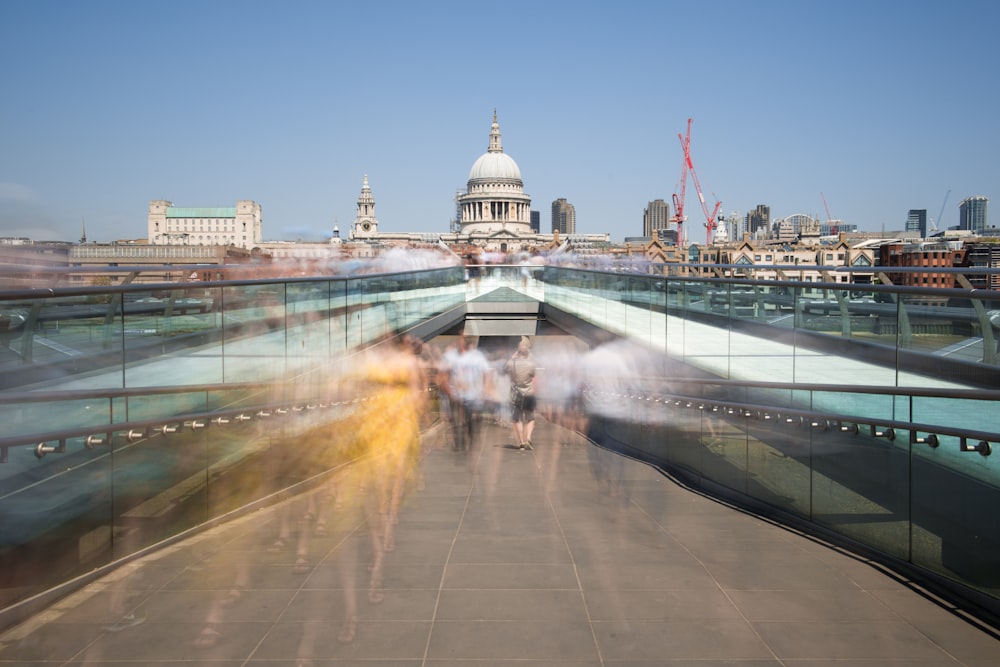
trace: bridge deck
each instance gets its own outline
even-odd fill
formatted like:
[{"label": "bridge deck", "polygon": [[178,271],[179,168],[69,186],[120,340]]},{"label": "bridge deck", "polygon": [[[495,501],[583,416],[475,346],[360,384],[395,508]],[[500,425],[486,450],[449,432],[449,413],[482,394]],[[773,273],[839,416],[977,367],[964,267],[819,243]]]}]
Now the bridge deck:
[{"label": "bridge deck", "polygon": [[[480,443],[470,452],[453,452],[443,428],[427,434],[422,490],[414,486],[404,498],[392,550],[385,555],[383,600],[372,603],[368,597],[372,542],[365,527],[332,501],[310,508],[308,496],[254,513],[123,567],[0,637],[0,664],[130,664],[297,665],[552,666],[573,667],[717,664],[750,666],[842,664],[997,665],[1000,641],[872,566],[819,543],[686,490],[643,464],[607,457],[576,435],[540,420],[533,452],[516,451],[507,427],[486,422]],[[355,601],[357,622],[352,642],[338,636]],[[283,550],[271,551],[284,519],[291,530]],[[305,514],[328,510],[325,536]],[[610,471],[613,484],[598,483],[594,470]],[[308,566],[296,571],[296,553],[308,555]],[[132,615],[142,623],[119,622]]]}]

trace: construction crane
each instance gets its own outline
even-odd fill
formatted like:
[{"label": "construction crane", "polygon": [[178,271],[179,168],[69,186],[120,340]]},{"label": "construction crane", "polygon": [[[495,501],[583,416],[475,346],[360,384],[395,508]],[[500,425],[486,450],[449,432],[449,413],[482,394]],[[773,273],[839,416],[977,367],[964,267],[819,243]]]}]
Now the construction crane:
[{"label": "construction crane", "polygon": [[683,247],[685,244],[685,239],[683,231],[683,225],[686,220],[685,213],[686,186],[688,166],[688,162],[687,157],[689,152],[690,134],[692,119],[688,118],[687,133],[686,137],[678,133],[683,151],[681,173],[678,186],[679,194],[675,193],[672,197],[674,209],[674,214],[671,219],[676,224],[677,230],[677,245]]},{"label": "construction crane", "polygon": [[714,232],[717,225],[716,218],[722,202],[717,200],[713,212],[709,212],[691,156],[690,149],[690,130],[692,119],[688,118],[688,134],[686,138],[678,134],[684,154],[684,162],[687,171],[689,171],[696,188],[697,195],[706,219],[706,241],[707,245],[712,245]]},{"label": "construction crane", "polygon": [[823,192],[821,192],[821,196],[827,216],[827,223],[830,230],[829,234],[836,234],[838,231],[833,223],[833,220],[829,210],[825,196]]},{"label": "construction crane", "polygon": [[950,195],[951,189],[949,189],[946,194],[942,203],[937,220],[931,218],[929,225],[929,230],[932,234],[938,231],[938,224],[941,221],[946,204]]}]

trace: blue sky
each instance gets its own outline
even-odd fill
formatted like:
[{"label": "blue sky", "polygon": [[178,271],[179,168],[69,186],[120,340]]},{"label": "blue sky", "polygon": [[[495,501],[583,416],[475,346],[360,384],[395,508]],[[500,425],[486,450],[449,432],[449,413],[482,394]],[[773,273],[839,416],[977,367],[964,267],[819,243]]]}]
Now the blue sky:
[{"label": "blue sky", "polygon": [[[823,192],[831,215],[870,231],[902,229],[909,208],[925,208],[934,219],[950,189],[941,227],[958,225],[958,201],[973,194],[994,198],[1000,178],[998,114],[1000,2],[783,1],[629,1],[396,2],[110,1],[3,0],[0,11],[0,235],[76,241],[85,222],[89,241],[144,238],[149,200],[162,198],[184,207],[234,206],[242,198],[262,204],[265,239],[323,239],[337,223],[345,233],[354,217],[362,180],[368,173],[381,230],[444,232],[454,214],[454,194],[465,187],[472,163],[486,150],[494,107],[498,114],[505,152],[519,164],[527,191],[548,232],[551,201],[564,196],[576,206],[578,232],[609,232],[614,240],[641,234],[642,210],[653,198],[671,199],[681,171],[679,134],[693,117],[692,154],[709,205],[719,198],[724,214],[769,204],[773,217],[805,212],[824,218]],[[690,241],[704,241],[703,216],[690,181],[686,200]]]}]

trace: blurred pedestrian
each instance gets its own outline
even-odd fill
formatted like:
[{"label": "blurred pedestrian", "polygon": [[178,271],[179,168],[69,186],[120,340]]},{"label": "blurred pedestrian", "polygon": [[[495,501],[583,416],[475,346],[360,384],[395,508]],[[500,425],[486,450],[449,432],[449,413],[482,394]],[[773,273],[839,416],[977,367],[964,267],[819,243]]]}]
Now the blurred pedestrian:
[{"label": "blurred pedestrian", "polygon": [[513,427],[520,451],[532,448],[531,442],[535,421],[536,398],[535,383],[537,368],[531,354],[531,341],[526,337],[522,337],[516,350],[505,366],[505,370],[511,377],[511,389],[510,398]]},{"label": "blurred pedestrian", "polygon": [[478,349],[474,340],[462,335],[457,338],[455,352],[446,356],[448,376],[447,381],[452,398],[451,405],[451,418],[454,437],[453,448],[458,451],[469,450],[476,441],[485,400],[492,390],[492,377],[490,364],[485,355]]}]

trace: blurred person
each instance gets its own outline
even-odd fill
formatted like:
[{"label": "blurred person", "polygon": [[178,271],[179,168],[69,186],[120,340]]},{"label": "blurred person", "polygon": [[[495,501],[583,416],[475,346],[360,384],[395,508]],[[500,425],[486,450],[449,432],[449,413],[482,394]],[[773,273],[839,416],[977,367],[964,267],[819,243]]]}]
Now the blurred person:
[{"label": "blurred person", "polygon": [[531,354],[531,341],[526,337],[522,337],[515,352],[505,365],[505,371],[509,374],[511,381],[510,399],[513,428],[520,450],[532,449],[531,440],[534,428],[536,403],[535,382],[537,367]]},{"label": "blurred person", "polygon": [[465,259],[465,268],[466,280],[474,289],[475,293],[479,293],[480,276],[481,278],[482,269],[478,258],[470,254]]},{"label": "blurred person", "polygon": [[340,422],[318,428],[305,438],[318,452],[329,452],[331,468],[339,461],[347,461],[331,481],[332,491],[327,497],[336,500],[336,510],[322,522],[323,532],[343,542],[336,559],[341,574],[345,616],[337,639],[344,643],[353,642],[357,628],[356,567],[358,559],[356,541],[348,537],[361,522],[367,526],[373,557],[367,568],[369,575],[368,600],[375,605],[385,599],[382,585],[386,553],[394,550],[394,536],[399,510],[407,482],[414,478],[420,447],[420,423],[424,405],[423,376],[411,339],[400,337],[371,348],[354,361],[340,383],[352,396],[365,399],[357,402],[355,412]]},{"label": "blurred person", "polygon": [[506,355],[499,351],[490,357],[491,373],[493,380],[493,388],[490,398],[490,411],[496,424],[502,427],[507,427],[510,423],[511,411],[509,399],[510,382],[505,369],[507,360]]},{"label": "blurred person", "polygon": [[623,496],[622,480],[624,459],[618,452],[618,441],[613,434],[617,424],[630,422],[633,416],[631,401],[625,397],[637,390],[646,369],[650,368],[652,363],[638,346],[623,339],[605,340],[585,354],[580,364],[582,376],[580,401],[584,409],[578,423],[589,443],[589,455],[592,473],[602,491],[614,497]]},{"label": "blurred person", "polygon": [[366,443],[372,455],[365,481],[370,482],[375,493],[382,524],[378,546],[383,551],[393,551],[393,527],[398,521],[398,511],[406,481],[415,477],[420,451],[420,427],[424,406],[424,374],[417,358],[411,337],[401,336],[390,347],[381,346],[366,359],[361,379],[373,392],[366,401],[357,437]]},{"label": "blurred person", "polygon": [[451,412],[453,435],[453,448],[457,451],[468,451],[477,439],[484,401],[492,390],[492,376],[490,364],[485,356],[477,347],[475,341],[462,335],[457,337],[454,352],[446,355],[448,385],[452,396]]}]

